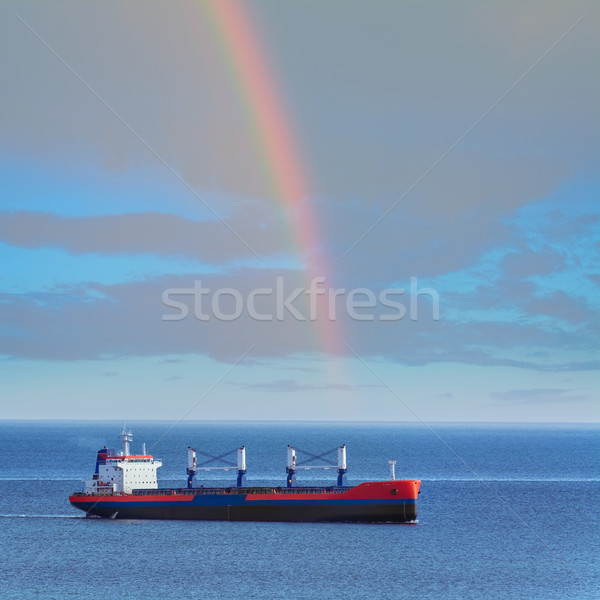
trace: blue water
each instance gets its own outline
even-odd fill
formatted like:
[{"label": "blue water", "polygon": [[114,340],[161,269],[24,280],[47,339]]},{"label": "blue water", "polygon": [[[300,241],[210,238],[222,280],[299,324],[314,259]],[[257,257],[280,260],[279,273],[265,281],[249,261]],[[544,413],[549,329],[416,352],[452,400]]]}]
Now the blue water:
[{"label": "blue water", "polygon": [[[88,520],[68,504],[68,494],[81,488],[80,480],[90,476],[98,447],[118,447],[119,423],[0,422],[0,524],[2,552],[0,563],[0,598],[112,599],[251,598],[269,599],[524,598],[600,598],[600,431],[597,426],[559,425],[448,425],[336,424],[181,423],[169,430],[172,424],[151,422],[129,423],[134,432],[134,450],[140,450],[142,441],[165,463],[158,473],[163,487],[184,485],[187,445],[218,453],[246,444],[249,484],[282,485],[285,479],[286,444],[322,452],[345,442],[348,446],[349,483],[388,478],[388,459],[397,458],[397,477],[422,479],[417,525],[318,524]],[[310,471],[298,477],[306,484],[333,484],[336,471]],[[205,484],[230,485],[236,476],[232,473],[212,474]]]}]

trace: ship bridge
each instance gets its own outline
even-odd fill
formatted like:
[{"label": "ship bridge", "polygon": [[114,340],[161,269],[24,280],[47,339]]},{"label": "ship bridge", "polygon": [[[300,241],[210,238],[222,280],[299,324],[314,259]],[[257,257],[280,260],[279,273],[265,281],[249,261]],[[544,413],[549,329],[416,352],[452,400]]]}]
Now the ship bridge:
[{"label": "ship bridge", "polygon": [[112,494],[117,492],[130,493],[135,489],[158,489],[157,474],[157,469],[163,465],[161,461],[146,453],[144,443],[141,454],[130,454],[130,444],[133,439],[132,433],[124,428],[121,434],[123,450],[117,453],[114,449],[103,448],[98,451],[94,475],[91,480],[85,480],[85,492],[91,494]]}]

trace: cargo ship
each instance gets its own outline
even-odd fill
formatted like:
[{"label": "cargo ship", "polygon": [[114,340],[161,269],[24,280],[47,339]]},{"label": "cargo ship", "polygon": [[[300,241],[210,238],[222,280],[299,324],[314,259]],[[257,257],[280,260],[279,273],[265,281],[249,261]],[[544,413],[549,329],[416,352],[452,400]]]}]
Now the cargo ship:
[{"label": "cargo ship", "polygon": [[[210,460],[198,463],[198,454],[194,448],[188,447],[187,488],[158,488],[157,469],[163,465],[161,461],[146,453],[144,444],[142,454],[130,454],[131,432],[125,430],[121,433],[123,448],[120,452],[104,447],[98,451],[93,478],[84,482],[84,492],[75,493],[69,497],[71,505],[85,512],[86,516],[119,519],[159,519],[303,522],[382,522],[399,523],[414,522],[417,518],[417,499],[421,482],[417,480],[395,480],[394,461],[390,461],[390,480],[367,482],[352,486],[346,485],[346,445],[320,455],[304,452],[310,457],[303,462],[297,460],[297,449],[288,445],[288,455],[286,485],[281,487],[247,486],[245,446],[218,456],[198,452]],[[296,470],[315,469],[337,469],[337,485],[326,487],[309,487],[296,485]],[[202,486],[196,477],[199,470],[209,471],[214,469],[237,470],[236,486],[215,488]],[[337,462],[325,457],[332,452],[337,452]],[[237,453],[237,464],[230,461],[227,456]],[[326,464],[315,464],[316,459]]]}]

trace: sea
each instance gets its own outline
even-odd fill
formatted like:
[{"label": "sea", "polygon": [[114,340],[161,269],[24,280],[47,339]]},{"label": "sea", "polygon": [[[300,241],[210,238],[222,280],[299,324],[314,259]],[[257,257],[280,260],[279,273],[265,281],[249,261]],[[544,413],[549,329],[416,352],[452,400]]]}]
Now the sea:
[{"label": "sea", "polygon": [[[284,485],[287,444],[318,455],[343,443],[347,444],[349,484],[389,479],[389,459],[396,459],[396,478],[422,480],[416,524],[286,523],[116,520],[87,518],[68,503],[68,494],[82,489],[82,480],[92,475],[97,450],[105,446],[119,448],[120,422],[0,421],[0,599],[249,599],[513,599],[600,599],[600,429],[598,425],[558,424],[487,424],[387,423],[129,422],[137,453],[145,441],[147,451],[164,462],[159,471],[160,487],[185,487],[188,444],[213,456],[246,445],[249,485]],[[298,485],[334,485],[336,470],[298,471]],[[236,470],[204,473],[205,485],[234,485]]]}]

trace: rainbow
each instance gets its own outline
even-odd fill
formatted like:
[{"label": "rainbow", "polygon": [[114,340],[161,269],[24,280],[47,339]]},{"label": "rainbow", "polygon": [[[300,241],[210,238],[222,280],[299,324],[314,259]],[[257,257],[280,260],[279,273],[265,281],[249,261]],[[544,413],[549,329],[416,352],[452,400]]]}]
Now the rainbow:
[{"label": "rainbow", "polygon": [[[238,0],[210,0],[204,4],[232,76],[240,89],[241,97],[245,98],[255,140],[271,193],[286,206],[292,223],[292,235],[305,264],[305,281],[308,286],[314,277],[325,277],[325,286],[331,285],[330,271],[320,243],[322,239],[317,218],[310,200],[310,186],[306,171],[294,133],[290,116],[286,113],[272,69],[260,44],[251,16],[247,11],[245,3]],[[327,299],[319,295],[317,330],[322,350],[328,354],[339,355],[343,346],[340,330],[336,321],[328,320]]]}]

